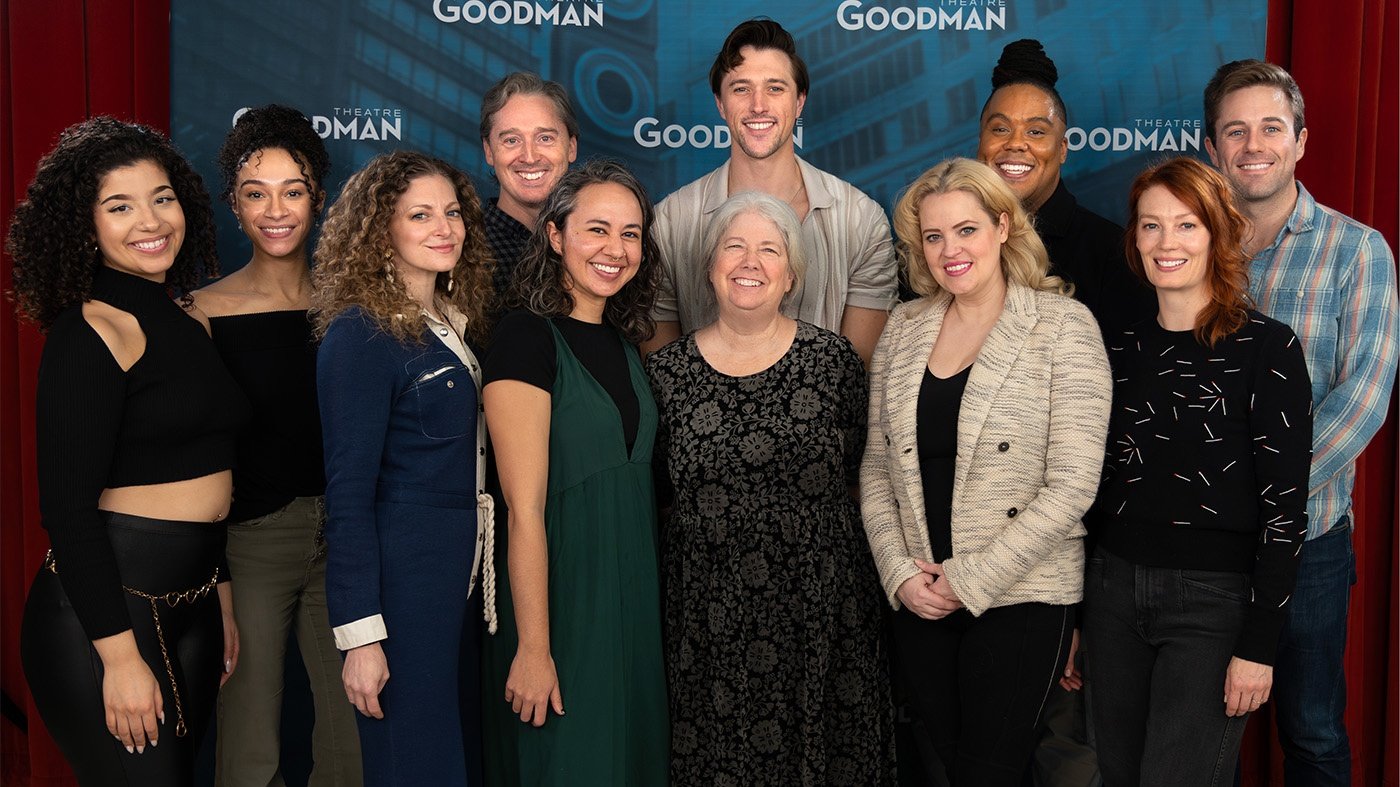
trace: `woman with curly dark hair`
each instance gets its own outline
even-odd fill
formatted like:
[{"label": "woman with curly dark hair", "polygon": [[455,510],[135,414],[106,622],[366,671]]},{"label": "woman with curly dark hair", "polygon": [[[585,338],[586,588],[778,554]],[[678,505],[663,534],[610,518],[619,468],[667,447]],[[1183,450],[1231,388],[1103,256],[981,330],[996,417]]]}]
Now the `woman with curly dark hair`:
[{"label": "woman with curly dark hair", "polygon": [[341,660],[334,644],[326,612],[322,434],[316,398],[316,345],[307,311],[310,305],[309,236],[321,212],[330,162],[323,143],[307,117],[292,107],[270,105],[243,112],[221,147],[217,161],[223,184],[221,195],[251,243],[252,257],[242,268],[194,293],[198,307],[209,316],[213,338],[228,368],[252,403],[253,421],[239,442],[227,552],[231,570],[240,578],[233,591],[240,639],[240,668],[221,690],[218,710],[216,772],[223,787],[261,787],[278,780],[285,652],[289,634],[294,630],[313,693],[316,719],[312,739],[312,785],[359,785],[360,759],[352,708],[344,701],[339,678]]},{"label": "woman with curly dark hair", "polygon": [[548,200],[512,286],[510,303],[518,308],[501,318],[486,365],[484,399],[508,515],[507,577],[500,584],[501,633],[485,649],[488,785],[650,785],[667,783],[668,724],[661,652],[657,540],[651,461],[658,414],[634,344],[649,338],[659,259],[652,233],[653,210],[643,187],[624,166],[595,161],[565,175]]},{"label": "woman with curly dark hair", "polygon": [[[493,618],[490,528],[493,501],[484,491],[485,422],[480,416],[480,366],[470,346],[485,338],[484,316],[491,294],[491,264],[483,233],[480,202],[467,177],[445,162],[416,152],[400,151],[377,156],[349,179],[328,217],[315,257],[313,314],[323,339],[316,361],[325,450],[328,562],[326,580],[329,615],[337,648],[345,652],[343,690],[357,709],[365,785],[462,785],[479,783],[479,770],[479,626],[467,612],[483,604],[488,621]],[[480,594],[476,593],[477,566],[484,566]]]},{"label": "woman with curly dark hair", "polygon": [[164,136],[146,127],[101,116],[68,128],[40,165],[8,232],[16,296],[22,312],[47,332],[35,399],[40,509],[53,546],[30,590],[21,631],[22,662],[39,713],[82,784],[185,785],[193,780],[193,762],[221,679],[235,668],[238,652],[224,552],[236,439],[248,407],[209,339],[204,317],[185,299],[172,300],[215,269],[214,233],[209,201],[198,176]]}]

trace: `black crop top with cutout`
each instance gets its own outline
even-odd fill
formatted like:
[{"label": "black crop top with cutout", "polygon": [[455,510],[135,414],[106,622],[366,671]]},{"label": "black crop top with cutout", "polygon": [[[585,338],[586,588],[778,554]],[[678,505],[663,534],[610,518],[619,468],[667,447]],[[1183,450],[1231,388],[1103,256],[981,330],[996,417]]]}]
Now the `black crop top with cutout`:
[{"label": "black crop top with cutout", "polygon": [[122,370],[99,335],[84,318],[79,304],[63,312],[50,327],[41,360],[36,398],[36,431],[40,509],[65,591],[89,638],[98,639],[131,628],[115,558],[97,507],[103,489],[189,480],[233,468],[238,431],[248,418],[248,405],[202,326],[169,297],[164,285],[103,266],[96,271],[90,297],[135,316],[147,341],[143,355],[126,371]]}]

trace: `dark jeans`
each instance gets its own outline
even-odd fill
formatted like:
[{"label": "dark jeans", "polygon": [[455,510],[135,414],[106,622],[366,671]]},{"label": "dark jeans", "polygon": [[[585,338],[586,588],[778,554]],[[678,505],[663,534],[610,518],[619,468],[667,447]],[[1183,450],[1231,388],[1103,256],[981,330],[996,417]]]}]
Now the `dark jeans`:
[{"label": "dark jeans", "polygon": [[1343,667],[1350,589],[1356,578],[1349,519],[1345,516],[1323,536],[1305,543],[1276,663],[1273,693],[1280,742],[1284,752],[1285,783],[1290,787],[1318,785],[1351,785],[1350,747],[1344,721],[1346,691]]},{"label": "dark jeans", "polygon": [[939,621],[927,621],[902,608],[892,618],[894,673],[913,719],[916,740],[930,783],[967,787],[1019,786],[1035,744],[1037,727],[1048,690],[1063,669],[1069,647],[1072,619],[1067,606],[1028,603],[990,609],[978,618],[963,609]]},{"label": "dark jeans", "polygon": [[1251,578],[1243,573],[1156,568],[1129,563],[1100,548],[1090,562],[1085,591],[1085,613],[1082,640],[1086,649],[1086,682],[1100,768],[1105,784],[1114,787],[1145,785],[1205,787],[1232,783],[1246,716],[1227,717],[1223,697],[1226,670],[1245,617]]}]

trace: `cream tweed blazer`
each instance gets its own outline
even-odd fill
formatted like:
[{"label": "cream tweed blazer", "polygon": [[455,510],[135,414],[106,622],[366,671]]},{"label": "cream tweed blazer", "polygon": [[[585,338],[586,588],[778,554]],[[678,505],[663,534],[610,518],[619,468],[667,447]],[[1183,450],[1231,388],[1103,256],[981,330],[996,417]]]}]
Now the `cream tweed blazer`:
[{"label": "cream tweed blazer", "polygon": [[[959,412],[951,527],[953,556],[943,563],[944,574],[965,607],[976,616],[991,608],[1025,602],[1073,604],[1082,599],[1084,566],[1082,517],[1095,498],[1100,478],[1112,393],[1110,373],[1100,332],[1088,309],[1072,299],[1010,283],[1002,315],[988,335],[969,375]],[[887,597],[897,610],[899,585],[920,571],[912,558],[931,559],[916,433],[918,395],[930,353],[952,298],[944,292],[895,307],[872,357],[867,441],[861,469],[861,506],[868,539]]]}]

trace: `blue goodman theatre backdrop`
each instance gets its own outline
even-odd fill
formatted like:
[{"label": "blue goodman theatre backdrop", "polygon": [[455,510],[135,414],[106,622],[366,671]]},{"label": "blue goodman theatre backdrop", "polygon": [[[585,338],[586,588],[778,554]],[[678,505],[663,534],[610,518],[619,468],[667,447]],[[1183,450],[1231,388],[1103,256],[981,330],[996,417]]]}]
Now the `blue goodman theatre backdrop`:
[{"label": "blue goodman theatre backdrop", "polygon": [[[1120,222],[1130,178],[1152,158],[1183,152],[1204,156],[1200,92],[1218,64],[1264,54],[1267,0],[766,0],[334,0],[174,0],[172,7],[172,133],[214,190],[218,183],[213,164],[218,146],[241,108],[272,102],[291,104],[313,118],[334,160],[330,197],[352,171],[378,152],[404,146],[425,151],[454,163],[474,177],[484,197],[497,192],[479,137],[479,106],[483,92],[509,70],[533,70],[566,86],[582,124],[579,157],[612,156],[630,163],[657,199],[724,162],[729,141],[708,85],[708,69],[728,30],[760,12],[791,30],[811,73],[811,89],[796,137],[800,156],[864,189],[888,210],[901,188],[925,168],[946,156],[975,154],[979,111],[990,91],[990,73],[1005,43],[1024,37],[1040,38],[1060,70],[1059,89],[1069,108],[1069,155],[1063,175],[1083,204]],[[227,269],[241,264],[247,254],[229,211],[218,211]]]}]

